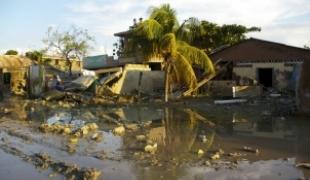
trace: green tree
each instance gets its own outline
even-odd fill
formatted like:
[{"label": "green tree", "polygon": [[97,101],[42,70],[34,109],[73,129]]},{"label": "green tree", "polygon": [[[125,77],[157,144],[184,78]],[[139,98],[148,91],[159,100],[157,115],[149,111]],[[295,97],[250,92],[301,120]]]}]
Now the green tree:
[{"label": "green tree", "polygon": [[310,46],[306,45],[304,45],[304,46],[305,49],[309,49],[310,51]]},{"label": "green tree", "polygon": [[191,41],[191,45],[194,45],[205,50],[208,53],[215,49],[224,45],[232,45],[246,39],[246,34],[250,32],[258,32],[262,30],[258,27],[251,27],[249,28],[242,25],[234,24],[228,24],[230,25],[225,24],[221,26],[220,26],[215,23],[214,23],[207,21],[201,21],[200,25],[201,31],[200,35],[195,36],[193,40]]},{"label": "green tree", "polygon": [[43,53],[40,51],[34,50],[36,51],[30,51],[25,53],[25,56],[34,61],[38,62],[39,64],[42,63],[42,59]]},{"label": "green tree", "polygon": [[60,32],[56,29],[51,28],[53,27],[49,27],[47,33],[47,37],[42,41],[45,43],[46,47],[46,51],[51,51],[64,57],[67,63],[67,65],[69,70],[69,74],[71,77],[72,73],[72,64],[71,60],[75,58],[79,58],[82,59],[87,53],[91,48],[90,43],[94,41],[94,38],[87,33],[89,32],[85,29],[81,29],[74,26],[70,26],[72,27],[68,30],[63,32]]},{"label": "green tree", "polygon": [[4,54],[7,55],[18,55],[18,51],[14,50],[9,50]]},{"label": "green tree", "polygon": [[160,58],[164,59],[164,67],[166,76],[165,81],[165,102],[167,102],[171,84],[185,85],[188,89],[193,88],[197,85],[197,79],[193,67],[195,65],[203,69],[205,75],[209,75],[215,73],[215,71],[212,62],[207,55],[201,50],[189,44],[193,36],[197,33],[195,28],[190,29],[189,27],[195,23],[194,19],[188,19],[186,27],[184,24],[180,26],[177,20],[175,10],[172,9],[169,4],[165,4],[158,7],[151,8],[150,14],[149,18],[138,24],[133,31],[134,47],[137,49],[142,51],[144,59],[148,60],[154,58]]}]

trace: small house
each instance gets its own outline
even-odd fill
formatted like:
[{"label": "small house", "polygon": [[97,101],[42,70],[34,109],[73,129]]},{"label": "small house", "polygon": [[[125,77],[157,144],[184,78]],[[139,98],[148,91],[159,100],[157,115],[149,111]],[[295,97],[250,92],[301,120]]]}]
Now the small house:
[{"label": "small house", "polygon": [[226,64],[222,74],[217,77],[217,80],[226,80],[231,81],[238,86],[247,86],[258,85],[264,87],[264,89],[268,89],[280,92],[295,92],[297,87],[301,69],[304,61],[310,61],[310,50],[291,46],[279,43],[262,40],[258,39],[250,38],[234,45],[222,48],[217,50],[210,55],[211,59],[215,62],[219,62],[218,65],[222,66]]},{"label": "small house", "polygon": [[28,68],[32,64],[31,60],[25,57],[14,55],[1,55],[0,58],[0,81],[1,90],[4,91],[11,91],[17,94],[21,93],[21,95],[24,91],[23,89],[26,85],[26,76]]}]

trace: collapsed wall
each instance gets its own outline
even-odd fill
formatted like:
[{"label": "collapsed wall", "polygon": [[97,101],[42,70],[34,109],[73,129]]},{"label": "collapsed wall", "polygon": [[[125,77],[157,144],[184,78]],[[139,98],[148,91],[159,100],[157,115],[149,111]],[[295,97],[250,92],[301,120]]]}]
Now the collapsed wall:
[{"label": "collapsed wall", "polygon": [[116,94],[131,94],[134,92],[140,92],[148,94],[150,94],[161,90],[164,89],[164,72],[162,71],[151,71],[151,69],[149,65],[139,64],[127,64],[124,68],[122,75],[122,77],[111,87],[112,91]]}]

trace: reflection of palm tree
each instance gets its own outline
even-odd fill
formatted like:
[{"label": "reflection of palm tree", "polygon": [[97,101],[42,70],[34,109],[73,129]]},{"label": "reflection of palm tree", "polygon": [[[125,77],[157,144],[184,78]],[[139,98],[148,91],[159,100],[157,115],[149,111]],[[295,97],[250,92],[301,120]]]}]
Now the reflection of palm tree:
[{"label": "reflection of palm tree", "polygon": [[[163,175],[165,179],[178,179],[183,176],[186,172],[185,166],[172,166],[171,163],[179,163],[186,159],[194,157],[189,153],[192,149],[197,139],[199,127],[199,122],[197,118],[197,113],[194,111],[186,109],[178,109],[174,108],[172,109],[164,108],[165,116],[163,122],[163,126],[155,127],[150,130],[148,134],[148,137],[159,145],[158,151],[156,153],[152,158],[159,160],[159,163],[163,163],[163,167],[152,167],[146,172],[145,167],[135,166],[135,170],[138,179],[158,179],[158,174]],[[212,144],[215,132],[216,131],[212,131],[212,133],[208,133],[207,137],[208,141],[205,148],[206,149],[210,148]],[[167,171],[168,168],[171,171]]]},{"label": "reflection of palm tree", "polygon": [[166,147],[164,148],[167,154],[172,154],[170,155],[177,156],[181,154],[181,153],[185,153],[190,151],[196,139],[198,130],[197,121],[195,121],[193,114],[182,111],[175,109],[170,109],[169,111],[167,107],[165,110],[165,117],[166,141]]}]

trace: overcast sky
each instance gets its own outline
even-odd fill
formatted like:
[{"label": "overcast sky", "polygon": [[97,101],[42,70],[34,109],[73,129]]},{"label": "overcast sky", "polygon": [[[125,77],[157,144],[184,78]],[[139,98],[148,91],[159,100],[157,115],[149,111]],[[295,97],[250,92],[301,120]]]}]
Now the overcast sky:
[{"label": "overcast sky", "polygon": [[42,40],[49,26],[65,29],[72,25],[88,29],[91,35],[95,37],[96,41],[91,55],[107,53],[111,54],[112,50],[112,44],[117,41],[112,35],[117,32],[127,30],[132,23],[133,18],[147,17],[149,7],[159,5],[163,3],[170,3],[172,7],[176,9],[179,20],[182,21],[189,17],[195,17],[221,24],[230,24],[235,23],[250,26],[258,26],[262,28],[262,32],[249,34],[248,37],[254,37],[301,47],[306,44],[310,45],[310,0],[172,0],[89,0],[0,0],[0,51],[2,52],[8,49],[16,49],[20,51],[43,48]]}]

